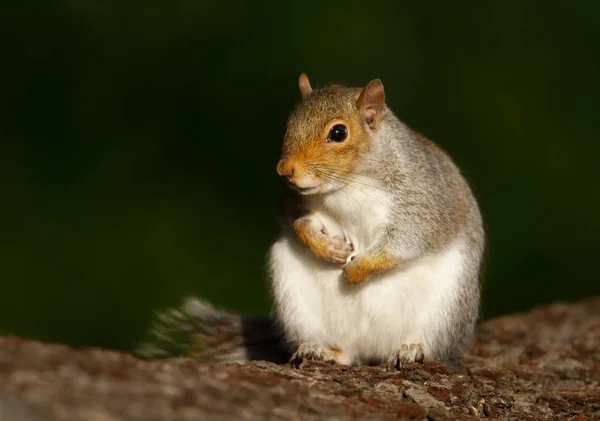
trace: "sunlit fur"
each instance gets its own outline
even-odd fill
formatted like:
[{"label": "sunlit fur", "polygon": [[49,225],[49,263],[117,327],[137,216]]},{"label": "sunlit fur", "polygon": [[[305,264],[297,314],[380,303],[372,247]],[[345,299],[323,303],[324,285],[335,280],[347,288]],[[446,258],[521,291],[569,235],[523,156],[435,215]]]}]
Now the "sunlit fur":
[{"label": "sunlit fur", "polygon": [[[457,357],[472,334],[479,307],[479,270],[484,240],[481,220],[477,204],[467,184],[445,152],[401,123],[385,105],[381,111],[377,127],[373,130],[367,126],[355,104],[361,89],[333,86],[308,94],[290,116],[283,146],[282,163],[293,162],[298,168],[292,181],[301,187],[316,187],[300,201],[302,213],[318,229],[325,228],[332,235],[346,236],[353,244],[357,261],[366,256],[384,255],[399,264],[372,276],[358,285],[351,285],[344,279],[342,265],[329,263],[313,255],[305,245],[300,243],[292,226],[293,217],[283,224],[281,234],[270,252],[270,269],[278,320],[291,344],[310,342],[338,350],[335,360],[343,364],[383,363],[392,352],[403,344],[424,343],[426,358],[447,361]],[[340,119],[349,127],[348,140],[338,144],[326,141],[329,126]]]}]

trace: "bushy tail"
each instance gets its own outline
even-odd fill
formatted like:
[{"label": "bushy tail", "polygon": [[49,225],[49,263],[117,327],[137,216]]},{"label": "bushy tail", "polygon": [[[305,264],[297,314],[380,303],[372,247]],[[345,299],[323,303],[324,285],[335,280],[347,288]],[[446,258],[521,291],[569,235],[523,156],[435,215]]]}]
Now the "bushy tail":
[{"label": "bushy tail", "polygon": [[159,313],[151,326],[147,339],[136,348],[135,354],[143,358],[169,358],[176,357],[189,358],[197,361],[221,363],[232,362],[244,363],[250,360],[260,359],[276,362],[286,362],[289,358],[289,354],[284,345],[283,338],[273,319],[268,317],[256,317],[236,315],[215,308],[207,302],[194,298],[187,298],[179,308],[167,310]]}]

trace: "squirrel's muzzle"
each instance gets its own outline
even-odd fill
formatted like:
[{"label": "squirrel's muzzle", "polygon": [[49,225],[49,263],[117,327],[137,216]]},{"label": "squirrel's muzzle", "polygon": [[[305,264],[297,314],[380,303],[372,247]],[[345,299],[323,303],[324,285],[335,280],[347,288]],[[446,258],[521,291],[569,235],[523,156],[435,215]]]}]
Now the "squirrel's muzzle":
[{"label": "squirrel's muzzle", "polygon": [[304,194],[308,194],[309,191],[313,191],[321,183],[313,177],[303,163],[297,159],[284,157],[286,158],[281,158],[277,165],[277,173],[281,176],[285,177],[290,186]]},{"label": "squirrel's muzzle", "polygon": [[280,176],[287,177],[291,182],[296,172],[297,175],[297,164],[292,160],[283,158],[279,161],[277,165],[277,172]]}]

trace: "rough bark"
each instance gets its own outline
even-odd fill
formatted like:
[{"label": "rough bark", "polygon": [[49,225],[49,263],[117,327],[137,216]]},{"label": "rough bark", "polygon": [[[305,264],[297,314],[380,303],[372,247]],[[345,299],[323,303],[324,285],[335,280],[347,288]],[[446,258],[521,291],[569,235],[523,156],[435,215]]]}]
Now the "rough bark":
[{"label": "rough bark", "polygon": [[400,372],[389,373],[379,367],[345,367],[314,363],[301,370],[262,361],[247,364],[211,365],[182,360],[144,361],[123,353],[98,349],[74,349],[63,345],[49,344],[13,337],[0,337],[0,420],[86,420],[354,420],[422,419],[438,420],[486,418],[504,420],[588,420],[600,418],[600,299],[593,299],[575,304],[556,304],[527,313],[498,318],[481,324],[476,344],[464,360],[464,371],[450,374],[445,366],[431,361],[409,366]]}]

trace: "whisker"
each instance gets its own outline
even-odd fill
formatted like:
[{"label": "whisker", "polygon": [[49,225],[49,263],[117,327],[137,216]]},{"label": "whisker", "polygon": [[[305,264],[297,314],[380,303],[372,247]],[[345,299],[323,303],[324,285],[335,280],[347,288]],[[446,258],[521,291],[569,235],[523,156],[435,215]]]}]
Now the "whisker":
[{"label": "whisker", "polygon": [[[331,180],[337,181],[335,179],[331,178],[328,174],[324,173],[320,173],[317,169],[315,172],[318,178],[319,178],[325,181],[331,185],[339,191],[341,191],[345,193],[353,199],[360,206],[365,206],[359,201],[351,194],[341,186],[337,186],[330,181]],[[348,184],[342,182],[342,184],[346,185],[347,186]]]},{"label": "whisker", "polygon": [[380,186],[379,186],[368,183],[356,178],[349,177],[348,175],[337,175],[336,173],[336,177],[347,181],[356,183],[379,190],[384,192],[388,191]]},{"label": "whisker", "polygon": [[[322,177],[327,177],[331,180],[338,181],[346,186],[351,187],[368,196],[385,206],[389,206],[389,203],[386,204],[376,197],[357,187],[347,182],[335,175],[318,170],[314,171]],[[358,199],[354,198],[358,204]],[[361,206],[365,206],[364,204],[360,203]],[[348,193],[350,192],[345,191]]]},{"label": "whisker", "polygon": [[[333,174],[329,172],[322,169],[316,168],[311,168],[316,172],[323,175],[323,174],[327,176],[331,179],[341,182],[346,185],[353,188],[377,200],[379,200],[367,192],[350,183],[356,182],[370,187],[376,187],[370,185],[367,183],[362,183],[358,180],[350,179],[351,178],[346,178],[337,174]],[[384,191],[383,189],[379,188],[380,190]]]},{"label": "whisker", "polygon": [[[353,178],[348,175],[340,175],[336,174],[335,176],[350,182],[354,182],[376,189],[387,192],[385,188],[377,185],[368,183],[357,178]],[[320,170],[330,173],[326,170],[334,169],[337,167],[333,166],[323,166],[316,164],[309,164],[310,169],[311,168]],[[362,176],[368,180],[376,181],[372,177]],[[336,168],[341,168],[340,166]]]},{"label": "whisker", "polygon": [[[379,203],[384,206],[389,207],[390,203],[385,203],[380,199],[367,192],[352,183],[355,183],[387,192],[388,191],[382,188],[382,187],[366,183],[360,180],[331,173],[330,170],[337,168],[343,168],[342,166],[330,165],[331,164],[323,165],[306,160],[300,162],[302,162],[320,178],[327,182],[335,188],[346,193],[358,204],[362,207],[364,207],[365,203],[362,203],[351,194],[347,190],[340,186],[336,186],[332,181],[335,181],[342,184],[347,187],[350,187],[370,197]],[[390,210],[394,215],[395,213],[390,206]]]},{"label": "whisker", "polygon": [[[364,207],[367,205],[353,196],[345,187],[350,187],[370,197],[382,205],[388,207],[388,212],[390,212],[390,216],[394,216],[398,214],[389,203],[385,203],[378,198],[358,187],[354,183],[362,185],[382,191],[386,192],[388,191],[380,186],[370,184],[365,182],[351,177],[334,174],[330,172],[333,169],[337,169],[344,170],[345,168],[340,165],[330,164],[324,165],[308,160],[303,160],[302,163],[306,164],[309,169],[312,170],[317,178],[321,179],[329,184],[337,190],[343,192],[353,199],[359,206]],[[364,176],[367,180],[377,181],[370,177]],[[342,186],[334,184],[333,182],[337,182],[342,184]]]}]

